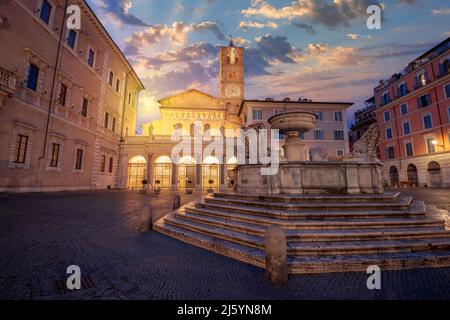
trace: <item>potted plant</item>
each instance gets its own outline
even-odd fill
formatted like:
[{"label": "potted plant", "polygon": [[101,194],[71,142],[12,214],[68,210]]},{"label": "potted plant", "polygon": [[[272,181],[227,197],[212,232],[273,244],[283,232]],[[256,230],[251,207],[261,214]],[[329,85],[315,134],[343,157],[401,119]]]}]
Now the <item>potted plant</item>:
[{"label": "potted plant", "polygon": [[193,192],[192,185],[192,181],[190,179],[186,178],[186,191],[185,189],[186,194],[192,194]]},{"label": "potted plant", "polygon": [[148,182],[146,179],[143,179],[141,182],[143,186],[142,190],[141,191],[142,194],[145,194],[147,191],[146,186]]},{"label": "potted plant", "polygon": [[208,193],[212,193],[214,190],[212,188],[213,183],[214,185],[214,180],[210,179],[209,181],[208,179],[208,182],[210,186],[208,190],[207,189]]},{"label": "potted plant", "polygon": [[160,187],[161,181],[159,180],[155,180],[154,192],[156,193],[160,193],[161,189]]}]

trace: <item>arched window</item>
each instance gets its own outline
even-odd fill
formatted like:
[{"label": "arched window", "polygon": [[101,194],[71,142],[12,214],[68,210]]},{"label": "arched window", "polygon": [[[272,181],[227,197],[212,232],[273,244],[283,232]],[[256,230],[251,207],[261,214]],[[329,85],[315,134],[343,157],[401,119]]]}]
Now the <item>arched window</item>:
[{"label": "arched window", "polygon": [[208,137],[208,139],[211,135],[211,128],[209,124],[205,124],[204,127],[204,137]]},{"label": "arched window", "polygon": [[226,64],[228,64],[229,66],[230,62],[230,56],[227,56],[226,59]]},{"label": "arched window", "polygon": [[191,137],[194,137],[195,133],[195,124],[191,124],[190,127],[190,133]]}]

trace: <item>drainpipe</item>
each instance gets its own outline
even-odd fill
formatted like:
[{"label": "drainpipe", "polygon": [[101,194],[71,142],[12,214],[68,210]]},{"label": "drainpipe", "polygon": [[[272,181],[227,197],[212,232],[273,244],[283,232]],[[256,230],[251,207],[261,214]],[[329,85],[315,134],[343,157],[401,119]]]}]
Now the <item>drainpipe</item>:
[{"label": "drainpipe", "polygon": [[[437,89],[435,85],[434,87],[434,92],[436,103],[438,114],[442,140],[444,151],[446,150],[446,145],[445,141],[443,128],[442,119],[441,115],[439,102],[437,94]],[[433,76],[434,80],[436,80],[436,76],[433,64],[431,62],[432,73],[433,71]]]},{"label": "drainpipe", "polygon": [[63,15],[62,23],[60,33],[56,58],[55,65],[53,73],[52,85],[51,90],[48,110],[46,123],[46,127],[43,147],[42,154],[40,158],[38,159],[39,161],[45,158],[46,149],[48,137],[49,126],[51,117],[51,113],[53,106],[54,93],[56,78],[57,71],[58,69],[58,65],[60,61],[60,55],[63,38],[64,26],[66,19],[66,13],[68,5],[69,0],[66,0]]},{"label": "drainpipe", "polygon": [[125,116],[125,111],[127,100],[127,94],[128,80],[129,74],[132,72],[128,72],[126,75],[125,84],[124,96],[122,114],[122,122],[121,135],[120,142],[122,142],[124,141],[124,137],[123,135],[125,119],[124,114]]}]

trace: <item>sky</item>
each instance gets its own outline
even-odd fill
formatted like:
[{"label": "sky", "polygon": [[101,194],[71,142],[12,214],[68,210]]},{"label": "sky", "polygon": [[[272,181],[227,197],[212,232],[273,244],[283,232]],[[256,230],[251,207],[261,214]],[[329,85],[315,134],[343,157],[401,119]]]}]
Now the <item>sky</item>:
[{"label": "sky", "polygon": [[[86,0],[126,56],[147,89],[141,93],[138,112],[138,125],[160,117],[158,99],[193,88],[215,96],[219,96],[218,63],[218,46],[228,45],[231,35],[236,45],[245,47],[245,99],[263,99],[269,96],[278,99],[289,97],[293,99],[306,98],[316,101],[342,101],[356,103],[349,110],[349,121],[354,111],[364,106],[364,101],[373,95],[373,89],[379,82],[402,70],[409,62],[450,36],[450,4],[448,0],[400,0],[396,1],[352,0],[171,0]],[[368,5],[378,4],[382,10],[381,30],[368,30],[366,22]]]}]

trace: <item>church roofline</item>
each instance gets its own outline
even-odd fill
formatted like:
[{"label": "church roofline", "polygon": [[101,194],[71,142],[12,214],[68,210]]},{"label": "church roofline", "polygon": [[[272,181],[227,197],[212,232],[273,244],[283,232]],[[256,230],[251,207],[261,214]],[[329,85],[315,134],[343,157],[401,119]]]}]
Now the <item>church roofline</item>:
[{"label": "church roofline", "polygon": [[177,93],[157,100],[157,102],[161,104],[163,101],[168,100],[175,97],[191,92],[196,92],[209,97],[216,100],[220,101],[220,99],[219,98],[203,92],[197,89],[189,89],[189,90]]},{"label": "church roofline", "polygon": [[348,108],[354,104],[353,102],[335,102],[313,101],[295,101],[273,100],[263,100],[253,99],[251,100],[244,100],[242,101],[239,109],[238,116],[240,116],[242,112],[243,108],[246,103],[273,104],[286,104],[284,105],[291,104],[289,105],[296,104],[303,104],[312,105],[316,104],[321,105],[346,105],[347,107]]}]

